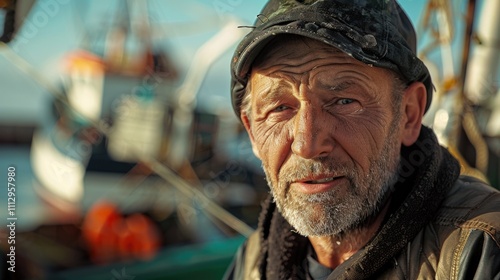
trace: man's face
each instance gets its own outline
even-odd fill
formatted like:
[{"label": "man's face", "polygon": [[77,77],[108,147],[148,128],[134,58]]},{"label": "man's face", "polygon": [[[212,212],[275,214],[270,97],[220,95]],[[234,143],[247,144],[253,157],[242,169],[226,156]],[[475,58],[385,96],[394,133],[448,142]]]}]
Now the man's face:
[{"label": "man's face", "polygon": [[251,111],[248,116],[244,112],[241,116],[250,135],[255,154],[261,159],[271,191],[281,213],[300,234],[307,236],[336,235],[359,226],[381,209],[389,189],[395,183],[401,143],[401,119],[392,107],[393,76],[386,70],[366,65],[329,46],[316,41],[305,39],[286,44],[277,44],[253,66],[249,82]]}]

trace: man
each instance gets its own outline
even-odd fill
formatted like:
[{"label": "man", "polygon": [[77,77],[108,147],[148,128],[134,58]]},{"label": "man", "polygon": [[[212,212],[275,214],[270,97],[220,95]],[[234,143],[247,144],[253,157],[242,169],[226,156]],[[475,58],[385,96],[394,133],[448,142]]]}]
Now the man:
[{"label": "man", "polygon": [[255,28],[241,42],[232,61],[232,97],[234,108],[249,134],[254,153],[262,162],[272,195],[264,202],[258,228],[240,249],[226,275],[230,279],[500,279],[500,192],[473,178],[461,176],[459,164],[445,148],[440,147],[433,132],[420,123],[431,101],[433,86],[427,69],[417,57],[415,33],[409,19],[396,2],[388,0],[271,0],[264,8]]}]

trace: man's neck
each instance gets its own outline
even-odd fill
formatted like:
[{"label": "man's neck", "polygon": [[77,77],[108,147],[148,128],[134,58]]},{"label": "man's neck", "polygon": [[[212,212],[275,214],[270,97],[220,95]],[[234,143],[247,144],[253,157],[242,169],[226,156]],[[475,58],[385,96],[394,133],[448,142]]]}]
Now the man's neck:
[{"label": "man's neck", "polygon": [[329,268],[334,269],[348,259],[369,242],[374,236],[378,230],[388,210],[390,203],[387,203],[377,216],[371,220],[371,222],[360,228],[354,229],[339,236],[310,236],[309,239],[316,253],[319,263]]}]

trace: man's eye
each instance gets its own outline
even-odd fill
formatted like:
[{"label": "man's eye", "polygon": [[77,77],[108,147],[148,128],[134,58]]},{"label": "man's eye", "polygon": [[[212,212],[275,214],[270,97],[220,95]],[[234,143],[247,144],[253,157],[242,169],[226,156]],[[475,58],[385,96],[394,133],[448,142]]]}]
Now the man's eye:
[{"label": "man's eye", "polygon": [[289,107],[285,105],[280,105],[273,109],[273,112],[281,112],[286,110],[290,108]]},{"label": "man's eye", "polygon": [[354,101],[353,99],[345,98],[341,99],[340,98],[337,102],[336,101],[337,105],[347,105],[353,103]]}]

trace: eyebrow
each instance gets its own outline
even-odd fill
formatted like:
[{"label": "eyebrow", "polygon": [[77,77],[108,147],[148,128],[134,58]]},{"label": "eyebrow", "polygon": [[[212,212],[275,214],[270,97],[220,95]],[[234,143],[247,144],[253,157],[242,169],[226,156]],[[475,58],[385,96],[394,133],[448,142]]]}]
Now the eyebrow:
[{"label": "eyebrow", "polygon": [[254,93],[256,98],[255,109],[256,114],[259,115],[263,112],[268,108],[273,106],[279,100],[284,97],[287,86],[283,83],[279,83],[278,85],[274,84],[264,90],[256,91],[252,92]]},{"label": "eyebrow", "polygon": [[273,83],[270,87],[267,87],[263,90],[255,91],[256,97],[263,101],[264,104],[273,100],[277,100],[277,97],[282,96],[284,91],[288,89],[289,85],[288,87],[284,82],[280,81],[277,85]]},{"label": "eyebrow", "polygon": [[[257,103],[261,106],[265,106],[275,102],[277,100],[285,95],[289,88],[286,84],[280,82],[278,85],[271,85],[271,87],[266,89],[262,91],[257,92],[258,95],[256,95],[257,99]],[[342,81],[336,82],[336,81],[330,84],[326,83],[320,84],[320,87],[324,89],[336,92],[341,92],[356,84],[355,82],[351,81]]]},{"label": "eyebrow", "polygon": [[327,85],[327,84],[321,86],[325,86],[325,88],[326,88],[333,91],[337,91],[337,92],[345,90],[354,85],[355,85],[355,82],[347,80],[348,81],[342,81],[338,83],[336,83],[332,86]]}]

